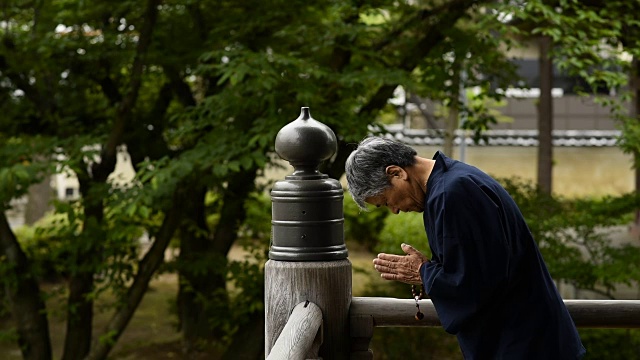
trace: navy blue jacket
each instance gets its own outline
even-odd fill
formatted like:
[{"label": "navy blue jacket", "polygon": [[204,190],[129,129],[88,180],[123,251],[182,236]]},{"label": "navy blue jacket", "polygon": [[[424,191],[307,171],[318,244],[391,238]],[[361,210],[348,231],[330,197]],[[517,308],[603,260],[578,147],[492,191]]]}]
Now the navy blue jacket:
[{"label": "navy blue jacket", "polygon": [[433,255],[431,260],[424,263],[420,270],[425,290],[433,302],[444,329],[448,332],[456,335],[465,359],[546,359],[580,359],[585,352],[574,324],[555,286],[522,214],[511,197],[499,183],[475,167],[451,159],[438,152],[433,156],[436,162],[427,182],[424,217],[425,228]]}]

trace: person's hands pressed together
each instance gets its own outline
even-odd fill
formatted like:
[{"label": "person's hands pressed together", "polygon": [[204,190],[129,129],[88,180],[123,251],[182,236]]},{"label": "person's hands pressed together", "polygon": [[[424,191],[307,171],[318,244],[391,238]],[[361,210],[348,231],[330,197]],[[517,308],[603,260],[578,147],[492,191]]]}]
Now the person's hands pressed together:
[{"label": "person's hands pressed together", "polygon": [[405,283],[413,285],[419,285],[423,283],[420,274],[420,267],[427,259],[423,254],[410,245],[404,243],[400,246],[406,255],[399,255],[380,253],[373,261],[375,269],[380,272],[382,279],[399,281]]}]

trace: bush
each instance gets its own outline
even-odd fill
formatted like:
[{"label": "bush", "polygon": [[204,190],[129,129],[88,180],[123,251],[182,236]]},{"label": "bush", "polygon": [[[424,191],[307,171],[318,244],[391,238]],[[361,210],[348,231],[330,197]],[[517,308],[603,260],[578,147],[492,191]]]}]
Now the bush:
[{"label": "bush", "polygon": [[632,215],[640,206],[640,199],[637,194],[629,194],[616,197],[606,197],[599,199],[567,199],[542,193],[539,189],[530,183],[515,179],[502,179],[502,183],[517,203],[526,219],[533,236],[537,243],[553,278],[557,280],[563,280],[581,290],[587,290],[608,298],[614,298],[616,287],[620,285],[637,286],[640,282],[640,247],[629,244],[621,245],[612,243],[606,230],[612,227],[628,224],[632,219]]},{"label": "bush", "polygon": [[636,360],[640,359],[640,329],[580,329],[580,334],[583,344],[588,351],[584,359],[631,360]]},{"label": "bush", "polygon": [[65,247],[65,235],[51,235],[61,228],[65,227],[68,223],[60,216],[48,214],[37,222],[32,226],[25,225],[15,230],[15,234],[30,262],[31,271],[40,281],[51,282],[56,282],[62,280],[67,274],[68,270],[66,266],[70,252]]},{"label": "bush", "polygon": [[375,249],[376,252],[380,252],[398,254],[403,254],[400,246],[403,242],[411,245],[430,259],[431,253],[428,243],[428,241],[424,227],[422,213],[407,213],[400,216],[389,216],[385,219],[383,228],[379,235],[379,241]]},{"label": "bush", "polygon": [[380,234],[385,224],[385,220],[390,213],[387,209],[373,209],[370,211],[362,211],[348,193],[345,193],[344,200],[344,229],[346,242],[354,242],[364,246],[366,250],[373,251],[380,240]]}]

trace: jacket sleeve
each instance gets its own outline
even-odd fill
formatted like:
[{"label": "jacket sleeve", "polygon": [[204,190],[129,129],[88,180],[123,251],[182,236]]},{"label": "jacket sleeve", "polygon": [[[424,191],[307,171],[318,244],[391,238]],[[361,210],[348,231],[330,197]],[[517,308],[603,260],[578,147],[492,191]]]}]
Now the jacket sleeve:
[{"label": "jacket sleeve", "polygon": [[437,202],[439,209],[430,209],[435,218],[434,230],[436,246],[432,246],[433,259],[423,264],[420,270],[425,290],[432,300],[445,330],[450,333],[455,334],[480,310],[494,298],[502,295],[507,285],[511,258],[510,241],[506,236],[504,211],[497,191],[505,190],[468,178],[460,178],[443,190]]}]

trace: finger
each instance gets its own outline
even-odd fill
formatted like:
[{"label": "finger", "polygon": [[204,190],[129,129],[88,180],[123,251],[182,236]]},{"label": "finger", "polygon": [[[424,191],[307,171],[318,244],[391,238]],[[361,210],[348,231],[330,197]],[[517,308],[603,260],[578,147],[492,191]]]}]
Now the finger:
[{"label": "finger", "polygon": [[377,258],[380,259],[395,262],[400,261],[403,257],[404,259],[404,255],[398,255],[392,254],[380,253]]},{"label": "finger", "polygon": [[409,255],[415,254],[419,252],[412,246],[408,244],[404,243],[402,243],[401,246],[402,251],[406,254]]},{"label": "finger", "polygon": [[381,259],[374,259],[373,263],[376,265],[384,266],[390,268],[395,268],[399,262],[390,261]]},{"label": "finger", "polygon": [[423,253],[416,249],[412,246],[408,244],[403,243],[401,246],[403,251],[409,256],[416,256],[422,260],[422,261],[426,261],[428,259],[424,255]]},{"label": "finger", "polygon": [[397,273],[399,272],[395,269],[387,266],[381,265],[374,265],[374,269],[379,272],[382,273],[390,273],[388,274]]},{"label": "finger", "polygon": [[401,246],[402,250],[408,255],[417,255],[421,257],[424,257],[424,255],[419,251],[409,244],[403,243]]},{"label": "finger", "polygon": [[381,276],[383,279],[392,281],[396,281],[398,280],[398,276],[395,274],[386,273],[382,273]]},{"label": "finger", "polygon": [[421,282],[408,277],[400,276],[402,275],[392,274],[381,274],[381,276],[384,280],[393,281],[397,281],[402,282],[408,284],[421,284]]}]

